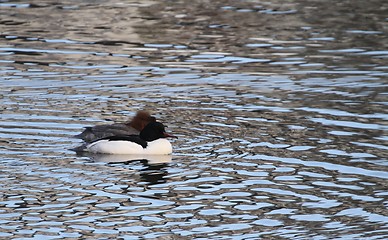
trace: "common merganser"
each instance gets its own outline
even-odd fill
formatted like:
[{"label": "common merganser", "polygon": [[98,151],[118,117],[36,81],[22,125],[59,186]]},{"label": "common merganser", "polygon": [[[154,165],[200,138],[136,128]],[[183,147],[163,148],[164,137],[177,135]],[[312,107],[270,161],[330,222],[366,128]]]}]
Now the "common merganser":
[{"label": "common merganser", "polygon": [[131,121],[123,123],[108,124],[102,125],[98,125],[91,127],[85,127],[85,130],[81,133],[73,137],[79,138],[83,140],[87,143],[90,143],[96,140],[112,136],[131,135],[139,135],[141,130],[151,121],[155,121],[155,117],[152,117],[147,111],[138,111],[134,118]]},{"label": "common merganser", "polygon": [[172,135],[165,132],[165,127],[161,122],[152,121],[141,131],[139,136],[134,135],[118,136],[112,136],[97,140],[91,143],[86,145],[84,151],[93,153],[116,154],[125,154],[148,155],[168,155],[172,153],[172,146],[170,142],[165,138],[170,137],[176,137]]}]

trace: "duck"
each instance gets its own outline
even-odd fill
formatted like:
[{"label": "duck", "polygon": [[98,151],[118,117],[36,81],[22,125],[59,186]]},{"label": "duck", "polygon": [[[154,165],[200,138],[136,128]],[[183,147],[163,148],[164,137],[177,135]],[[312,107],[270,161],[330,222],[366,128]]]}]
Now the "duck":
[{"label": "duck", "polygon": [[156,121],[152,121],[146,125],[139,135],[127,135],[111,136],[96,140],[90,143],[85,146],[83,151],[92,153],[105,154],[128,154],[141,156],[148,155],[168,155],[172,154],[172,145],[166,138],[170,137],[177,138],[177,137],[165,131],[165,126],[161,123]]},{"label": "duck", "polygon": [[84,142],[89,143],[93,142],[100,139],[113,136],[128,135],[139,135],[146,125],[152,121],[154,121],[157,119],[155,117],[151,116],[149,112],[144,110],[139,110],[136,114],[132,120],[124,123],[118,123],[110,124],[98,125],[91,127],[85,127],[84,131],[79,134],[74,136],[76,138],[81,138]]}]

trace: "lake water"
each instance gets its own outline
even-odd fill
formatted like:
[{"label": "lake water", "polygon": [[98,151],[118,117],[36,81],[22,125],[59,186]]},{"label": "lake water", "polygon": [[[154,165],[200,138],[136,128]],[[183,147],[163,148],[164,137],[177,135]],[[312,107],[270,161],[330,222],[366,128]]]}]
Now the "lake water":
[{"label": "lake water", "polygon": [[[1,156],[0,185],[0,238],[9,239],[327,239],[388,239],[388,90],[388,1],[338,1],[308,0],[286,1],[132,1],[73,1],[0,1],[0,152]],[[69,150],[82,142],[72,137],[86,126],[127,121],[140,109],[147,109],[168,126],[168,130],[180,138],[172,142],[174,148],[172,157],[132,161],[130,156],[79,155]]]}]

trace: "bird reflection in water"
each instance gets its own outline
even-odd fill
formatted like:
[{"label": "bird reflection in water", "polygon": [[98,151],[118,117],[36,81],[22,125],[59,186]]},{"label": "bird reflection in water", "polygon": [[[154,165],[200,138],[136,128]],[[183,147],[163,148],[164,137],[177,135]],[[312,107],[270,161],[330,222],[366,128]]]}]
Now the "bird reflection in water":
[{"label": "bird reflection in water", "polygon": [[123,164],[128,165],[134,162],[134,161],[142,163],[144,167],[139,173],[142,180],[146,182],[150,185],[164,183],[166,182],[166,178],[167,172],[166,168],[172,160],[172,155],[128,155],[94,154],[81,154],[97,162],[105,162],[109,164]]},{"label": "bird reflection in water", "polygon": [[167,172],[166,168],[168,164],[167,163],[149,164],[148,160],[141,160],[141,161],[146,168],[142,170],[141,169],[140,175],[141,179],[146,182],[148,182],[148,185],[158,184],[165,183],[166,181],[165,175],[166,177],[167,173]]}]

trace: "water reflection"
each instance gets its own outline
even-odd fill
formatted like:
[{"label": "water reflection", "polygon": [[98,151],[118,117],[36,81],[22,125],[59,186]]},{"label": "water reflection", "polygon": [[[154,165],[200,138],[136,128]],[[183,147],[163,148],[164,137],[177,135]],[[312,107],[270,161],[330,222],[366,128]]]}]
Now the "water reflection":
[{"label": "water reflection", "polygon": [[[326,239],[387,239],[387,199],[386,182],[388,174],[386,89],[387,65],[386,3],[382,1],[280,1],[209,1],[204,9],[204,2],[183,0],[170,5],[163,1],[109,1],[100,2],[56,2],[22,3],[9,1],[1,3],[0,90],[0,152],[2,156],[0,215],[0,238],[118,238],[172,238],[241,239],[245,238]],[[78,156],[67,150],[79,144],[72,136],[80,132],[84,126],[124,121],[138,109],[147,109],[168,124],[171,131],[182,136],[173,142],[174,159],[154,159],[150,156]]]},{"label": "water reflection", "polygon": [[167,170],[168,165],[172,160],[172,155],[128,155],[122,154],[118,155],[104,154],[82,154],[88,157],[94,161],[108,163],[118,167],[118,166],[127,165],[126,167],[133,167],[134,162],[140,162],[144,166],[140,168],[136,167],[135,169],[138,170],[142,181],[143,181],[150,185],[154,184],[165,183],[167,178],[168,171]]}]

